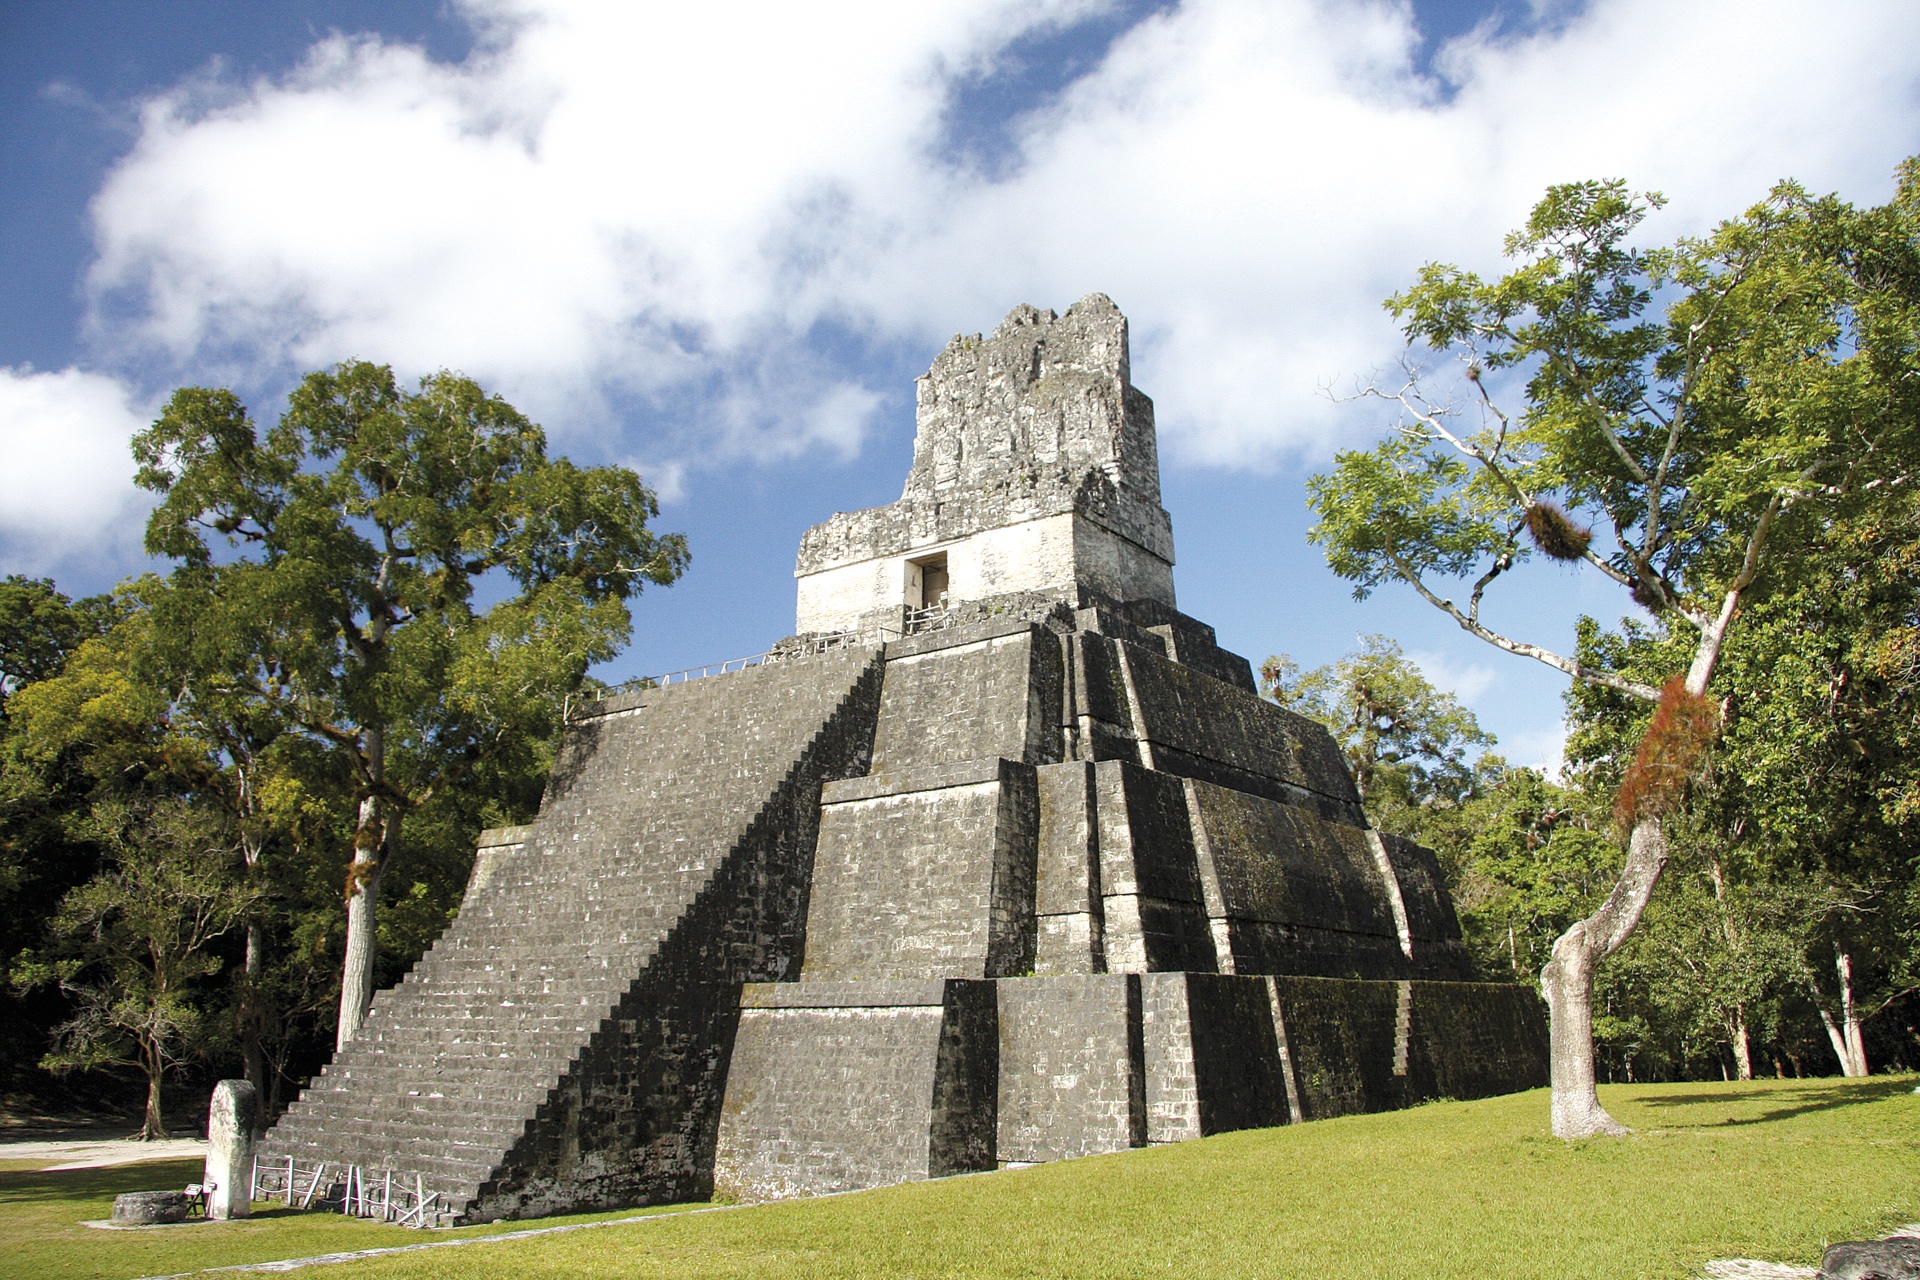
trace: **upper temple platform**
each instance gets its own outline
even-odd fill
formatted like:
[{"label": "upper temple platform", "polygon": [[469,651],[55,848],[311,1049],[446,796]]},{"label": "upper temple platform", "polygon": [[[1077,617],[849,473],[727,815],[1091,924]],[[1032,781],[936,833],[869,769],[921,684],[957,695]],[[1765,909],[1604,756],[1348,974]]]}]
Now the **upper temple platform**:
[{"label": "upper temple platform", "polygon": [[897,610],[1035,591],[1078,603],[1086,591],[1111,600],[1175,605],[1171,521],[1161,505],[1152,401],[1129,383],[1128,321],[1107,296],[1092,293],[1060,316],[1024,305],[1013,310],[990,337],[957,335],[918,382],[915,459],[899,502],[836,516],[806,531],[798,558],[797,631],[811,633],[859,629]]}]

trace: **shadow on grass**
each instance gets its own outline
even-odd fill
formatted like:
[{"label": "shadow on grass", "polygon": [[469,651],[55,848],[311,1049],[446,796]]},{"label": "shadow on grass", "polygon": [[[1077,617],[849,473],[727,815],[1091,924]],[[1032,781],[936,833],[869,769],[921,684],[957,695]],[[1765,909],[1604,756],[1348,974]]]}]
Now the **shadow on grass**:
[{"label": "shadow on grass", "polygon": [[1729,1117],[1702,1123],[1714,1126],[1746,1126],[1775,1122],[1800,1116],[1880,1101],[1913,1092],[1912,1081],[1901,1079],[1878,1079],[1842,1084],[1824,1083],[1817,1087],[1799,1088],[1761,1092],[1753,1090],[1725,1090],[1713,1092],[1641,1096],[1634,1101],[1650,1108],[1739,1103],[1752,1104],[1761,1100],[1777,1100],[1785,1104],[1748,1117]]},{"label": "shadow on grass", "polygon": [[95,1169],[11,1171],[0,1172],[0,1202],[17,1204],[83,1200],[96,1198],[108,1200],[124,1192],[154,1190],[176,1190],[198,1180],[205,1166],[202,1160],[193,1158],[146,1162]]}]

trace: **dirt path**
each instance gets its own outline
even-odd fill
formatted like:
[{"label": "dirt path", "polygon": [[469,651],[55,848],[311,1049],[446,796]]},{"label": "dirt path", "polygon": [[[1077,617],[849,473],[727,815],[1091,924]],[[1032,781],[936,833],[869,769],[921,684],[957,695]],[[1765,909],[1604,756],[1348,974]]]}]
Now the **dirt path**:
[{"label": "dirt path", "polygon": [[181,1138],[147,1141],[126,1137],[88,1139],[77,1137],[17,1140],[0,1137],[0,1161],[46,1161],[45,1170],[70,1170],[98,1168],[150,1160],[204,1157],[208,1148],[205,1139]]}]

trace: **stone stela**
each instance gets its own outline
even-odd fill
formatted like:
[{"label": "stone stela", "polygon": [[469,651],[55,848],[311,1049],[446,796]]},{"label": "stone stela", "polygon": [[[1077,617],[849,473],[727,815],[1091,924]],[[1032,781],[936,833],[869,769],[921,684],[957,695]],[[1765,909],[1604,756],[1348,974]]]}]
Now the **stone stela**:
[{"label": "stone stela", "polygon": [[815,1194],[1185,1140],[1213,1133],[1535,1087],[1546,1082],[1545,1014],[1529,989],[1475,981],[1432,853],[1369,829],[1339,750],[1323,728],[1257,697],[1248,662],[1175,607],[1171,521],[1160,503],[1152,402],[1129,383],[1127,320],[1107,298],[1092,294],[1062,315],[1017,307],[991,336],[956,337],[919,382],[915,459],[899,502],[815,525],[800,544],[797,635],[762,666],[608,698],[575,717],[532,825],[485,833],[459,917],[265,1138],[260,1159],[384,1170],[438,1193],[451,1221],[481,1221],[728,1195],[753,1200]]}]

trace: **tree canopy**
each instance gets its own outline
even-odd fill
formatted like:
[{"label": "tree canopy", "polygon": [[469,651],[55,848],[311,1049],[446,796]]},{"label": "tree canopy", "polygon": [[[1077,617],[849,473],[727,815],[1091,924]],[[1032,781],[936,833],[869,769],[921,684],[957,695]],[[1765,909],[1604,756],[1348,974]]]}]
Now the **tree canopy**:
[{"label": "tree canopy", "polygon": [[590,664],[611,657],[631,634],[627,600],[647,583],[671,584],[688,563],[684,539],[648,529],[658,504],[634,472],[617,466],[583,467],[547,456],[544,432],[503,400],[458,374],[437,373],[405,392],[387,367],[354,361],[304,378],[275,428],[261,434],[231,391],[182,388],[134,445],[139,484],[161,495],[147,526],[147,550],[177,562],[162,591],[152,593],[148,667],[236,767],[279,735],[297,735],[334,757],[350,778],[355,814],[339,1039],[351,1038],[373,993],[374,906],[381,871],[403,818],[479,769],[545,740]]},{"label": "tree canopy", "polygon": [[[1310,534],[1360,598],[1387,582],[1402,581],[1472,634],[1502,649],[1549,664],[1579,681],[1659,706],[1619,787],[1627,860],[1612,893],[1558,940],[1543,983],[1554,1017],[1555,1131],[1569,1136],[1620,1131],[1592,1093],[1592,968],[1632,935],[1668,857],[1663,827],[1719,723],[1707,693],[1749,592],[1766,592],[1797,553],[1836,521],[1867,518],[1910,486],[1920,450],[1920,161],[1905,162],[1889,204],[1864,210],[1784,181],[1762,202],[1703,236],[1643,248],[1643,223],[1663,202],[1616,181],[1555,186],[1504,244],[1513,269],[1493,281],[1451,265],[1427,265],[1412,288],[1388,301],[1410,344],[1406,379],[1365,393],[1398,407],[1397,429],[1373,449],[1346,452],[1308,487],[1319,521]],[[1536,553],[1609,579],[1679,641],[1671,669],[1641,674],[1496,629],[1482,613],[1487,593]],[[1456,376],[1419,364],[1437,358]]]},{"label": "tree canopy", "polygon": [[1361,649],[1330,665],[1304,671],[1286,655],[1271,657],[1260,668],[1262,695],[1326,725],[1341,747],[1364,801],[1377,798],[1383,783],[1406,804],[1456,803],[1473,781],[1472,749],[1494,745],[1494,738],[1482,730],[1475,716],[1452,695],[1433,686],[1395,641],[1381,634],[1363,637]]}]

